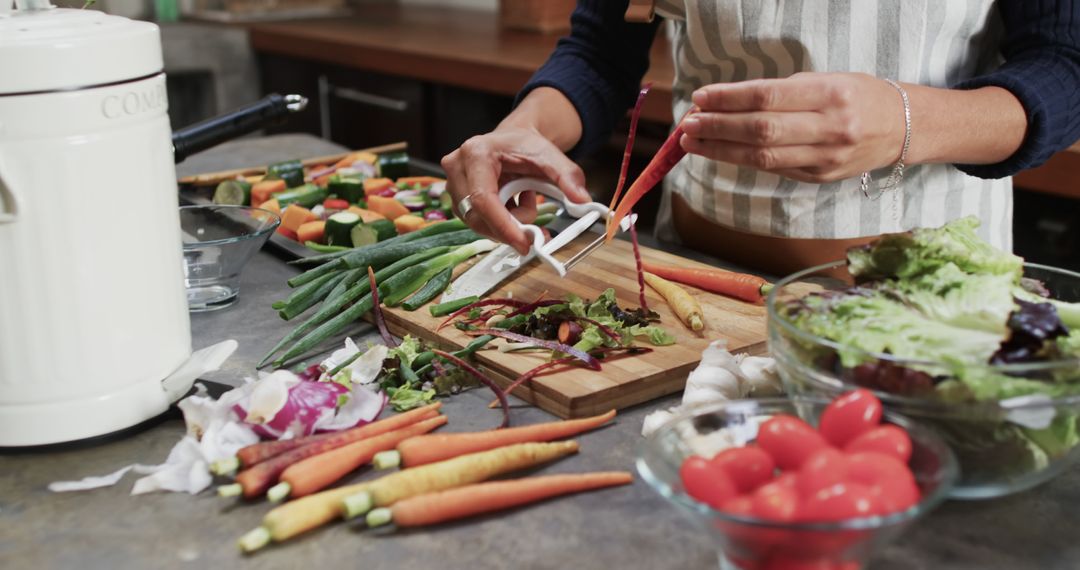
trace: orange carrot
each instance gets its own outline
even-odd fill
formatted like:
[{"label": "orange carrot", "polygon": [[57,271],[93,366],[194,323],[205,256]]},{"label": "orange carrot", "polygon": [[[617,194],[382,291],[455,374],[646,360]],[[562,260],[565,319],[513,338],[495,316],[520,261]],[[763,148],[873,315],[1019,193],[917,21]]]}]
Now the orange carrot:
[{"label": "orange carrot", "polygon": [[761,302],[763,296],[767,291],[768,282],[763,278],[753,275],[737,273],[719,269],[707,268],[688,268],[669,266],[662,266],[645,263],[643,268],[648,272],[668,280],[697,287],[704,290],[728,296],[750,302]]},{"label": "orange carrot", "polygon": [[511,508],[558,496],[631,483],[632,475],[627,472],[596,472],[596,473],[552,475],[514,480],[485,482],[404,499],[387,508],[372,510],[367,516],[368,524],[373,527],[393,521],[397,527],[412,527],[425,526]]},{"label": "orange carrot", "polygon": [[367,199],[368,209],[376,212],[384,216],[388,219],[393,220],[399,217],[410,213],[407,207],[395,198],[375,195],[369,195]]},{"label": "orange carrot", "polygon": [[623,219],[643,196],[655,187],[674,166],[685,156],[686,152],[681,146],[680,139],[684,133],[682,124],[688,116],[698,111],[697,106],[692,106],[637,178],[632,184],[616,208],[614,215],[607,221],[607,240],[612,239]]},{"label": "orange carrot", "polygon": [[301,497],[322,490],[356,469],[370,462],[376,453],[392,449],[403,441],[429,432],[447,423],[447,417],[440,415],[400,429],[363,440],[311,457],[290,466],[281,473],[280,480],[288,486],[288,495],[292,497]]},{"label": "orange carrot", "polygon": [[550,441],[574,436],[600,427],[615,417],[615,409],[604,414],[582,419],[551,422],[519,427],[471,433],[450,433],[434,434],[411,438],[400,443],[397,447],[403,465],[408,468],[444,460],[462,455],[496,448],[517,443]]},{"label": "orange carrot", "polygon": [[376,436],[405,427],[438,414],[438,402],[434,404],[362,426],[339,432],[335,436],[304,444],[250,467],[237,475],[236,482],[241,485],[244,497],[250,499],[261,495],[278,480],[279,475],[290,465],[308,457],[347,445],[362,439]]}]

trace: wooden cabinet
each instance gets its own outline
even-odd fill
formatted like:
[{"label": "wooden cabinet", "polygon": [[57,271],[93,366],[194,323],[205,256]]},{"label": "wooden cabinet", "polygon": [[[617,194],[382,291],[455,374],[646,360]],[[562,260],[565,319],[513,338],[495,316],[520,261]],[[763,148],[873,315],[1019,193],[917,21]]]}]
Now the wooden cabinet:
[{"label": "wooden cabinet", "polygon": [[277,128],[277,132],[306,132],[351,148],[363,148],[384,144],[388,141],[406,141],[413,156],[437,163],[442,156],[456,148],[469,137],[492,130],[510,110],[513,98],[358,69],[336,66],[284,56],[260,54],[259,63],[263,92],[298,93],[309,98],[309,106],[305,111],[291,117],[288,123]]}]

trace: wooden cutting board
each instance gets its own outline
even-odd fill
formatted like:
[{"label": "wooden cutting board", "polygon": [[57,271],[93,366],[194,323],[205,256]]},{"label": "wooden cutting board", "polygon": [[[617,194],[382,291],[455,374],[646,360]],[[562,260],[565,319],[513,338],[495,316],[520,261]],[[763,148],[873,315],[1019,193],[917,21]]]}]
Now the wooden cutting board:
[{"label": "wooden cutting board", "polygon": [[[582,417],[639,404],[682,389],[689,373],[700,361],[702,352],[712,340],[723,339],[732,353],[761,354],[766,350],[766,314],[764,305],[755,305],[686,287],[700,302],[705,315],[706,329],[702,335],[696,334],[681,323],[660,296],[647,286],[646,298],[650,308],[660,314],[662,326],[677,338],[675,345],[656,347],[650,353],[623,357],[603,364],[601,370],[575,369],[541,376],[514,390],[512,394],[563,418]],[[512,276],[489,296],[533,300],[546,290],[546,298],[561,298],[570,293],[592,300],[609,287],[614,287],[619,306],[626,308],[638,307],[639,297],[632,249],[629,241],[615,240],[596,251],[562,278],[546,264],[534,261]],[[385,310],[386,325],[395,335],[409,334],[445,348],[460,349],[472,338],[452,326],[434,331],[443,318],[433,318],[425,307],[412,313],[397,307]],[[504,353],[491,349],[477,352],[478,360],[496,382],[505,387],[517,377],[547,360],[540,352]],[[642,257],[649,262],[690,267],[706,265],[653,249],[642,247]],[[588,233],[560,251],[557,257],[564,261],[597,235]],[[651,347],[646,338],[640,336],[635,343]]]}]

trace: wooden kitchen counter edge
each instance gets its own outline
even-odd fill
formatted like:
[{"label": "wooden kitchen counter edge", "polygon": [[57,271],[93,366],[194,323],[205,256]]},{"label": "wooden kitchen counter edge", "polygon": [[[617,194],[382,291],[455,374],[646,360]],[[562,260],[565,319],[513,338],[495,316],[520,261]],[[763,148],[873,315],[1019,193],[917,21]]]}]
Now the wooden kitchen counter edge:
[{"label": "wooden kitchen counter edge", "polygon": [[[561,35],[501,29],[497,13],[457,8],[380,6],[360,8],[353,16],[333,18],[247,24],[253,48],[258,52],[273,54],[444,84],[508,96],[514,96],[547,58]],[[671,89],[674,73],[668,40],[661,33],[652,49],[653,64],[643,80],[653,83],[652,95],[647,98],[643,110],[643,118],[666,124],[672,122]]]}]

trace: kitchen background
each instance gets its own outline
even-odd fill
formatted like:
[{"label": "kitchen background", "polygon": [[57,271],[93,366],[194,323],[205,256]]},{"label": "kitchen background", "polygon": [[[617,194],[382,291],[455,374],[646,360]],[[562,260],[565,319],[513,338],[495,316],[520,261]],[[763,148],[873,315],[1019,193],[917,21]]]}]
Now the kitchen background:
[{"label": "kitchen background", "polygon": [[[269,92],[306,94],[313,104],[274,132],[306,132],[355,148],[406,140],[412,155],[435,163],[470,136],[490,130],[510,109],[514,93],[545,58],[566,28],[574,0],[99,0],[89,8],[161,22],[173,127],[181,127],[252,101]],[[1055,157],[1045,166],[1016,177],[1015,245],[1017,252],[1032,261],[1080,270],[1080,143]],[[657,147],[670,125],[670,63],[663,33],[652,50],[654,64],[646,78],[656,81],[636,143],[632,177]],[[601,197],[613,187],[625,138],[617,133],[603,152],[583,162],[592,192]],[[84,4],[84,0],[57,1],[70,8]],[[646,203],[639,210],[645,217],[653,206]]]}]

